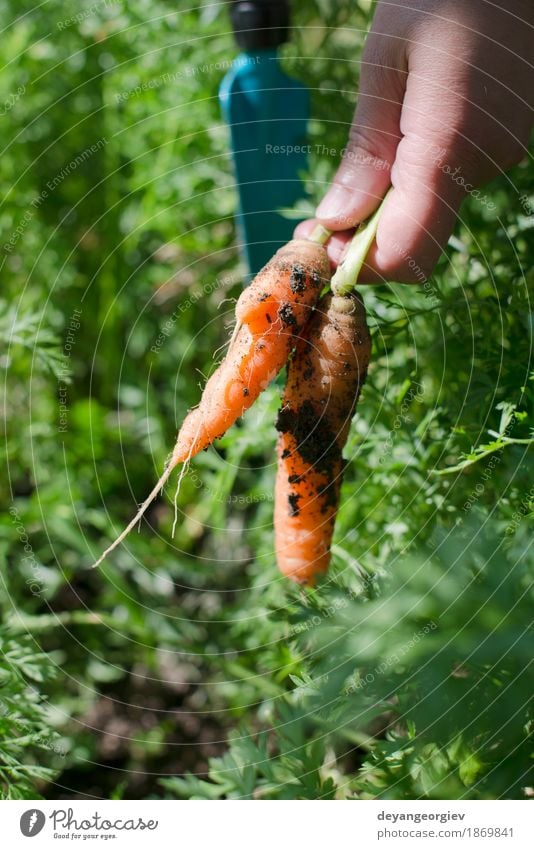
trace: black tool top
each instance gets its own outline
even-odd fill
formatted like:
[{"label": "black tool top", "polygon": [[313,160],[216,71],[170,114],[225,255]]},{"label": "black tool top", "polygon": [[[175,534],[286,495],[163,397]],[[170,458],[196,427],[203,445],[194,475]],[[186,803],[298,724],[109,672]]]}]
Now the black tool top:
[{"label": "black tool top", "polygon": [[232,0],[230,13],[233,27],[238,45],[243,49],[248,51],[258,49],[274,48],[288,40],[288,33],[290,21],[289,0]]}]

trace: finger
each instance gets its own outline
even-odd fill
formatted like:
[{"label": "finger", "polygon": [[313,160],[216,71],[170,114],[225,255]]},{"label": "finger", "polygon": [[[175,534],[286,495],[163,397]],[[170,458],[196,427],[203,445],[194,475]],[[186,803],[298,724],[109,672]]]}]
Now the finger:
[{"label": "finger", "polygon": [[[385,201],[378,227],[375,244],[369,253],[368,264],[381,278],[401,282],[424,282],[431,273],[452,232],[465,191],[455,183],[451,176],[443,172],[440,165],[432,158],[423,139],[406,136],[399,147],[392,175],[393,189]],[[376,275],[363,274],[361,279],[376,279]]]},{"label": "finger", "polygon": [[449,44],[443,36],[437,51],[432,45],[423,47],[414,43],[409,55],[409,78],[401,115],[402,139],[397,147],[395,161],[391,171],[392,190],[385,202],[377,231],[376,244],[369,254],[369,266],[384,278],[401,282],[424,282],[431,273],[452,232],[462,201],[469,195],[487,201],[487,197],[477,189],[481,181],[481,157],[471,143],[472,129],[468,123],[471,110],[470,90],[466,84],[464,71],[458,63],[444,62],[442,55],[454,58],[457,47],[451,33]]},{"label": "finger", "polygon": [[[391,281],[410,283],[426,283],[453,230],[460,206],[467,193],[474,193],[474,186],[462,175],[468,172],[467,166],[461,167],[461,156],[453,149],[441,148],[433,141],[409,133],[400,144],[391,174],[392,188],[383,205],[375,242],[368,253],[365,264],[360,273],[359,282],[368,283]],[[342,259],[348,242],[354,234],[354,230],[336,232],[326,244],[327,252],[334,268]],[[296,228],[296,235],[308,237],[317,221],[305,221]],[[477,192],[482,203],[492,204],[483,192]]]},{"label": "finger", "polygon": [[406,82],[406,71],[404,55],[400,40],[388,31],[387,20],[381,15],[375,21],[373,29],[369,35],[363,55],[357,108],[351,129],[347,147],[331,187],[317,208],[316,216],[324,226],[333,230],[344,230],[352,228],[374,211],[390,184],[390,172],[400,138],[400,117]]}]

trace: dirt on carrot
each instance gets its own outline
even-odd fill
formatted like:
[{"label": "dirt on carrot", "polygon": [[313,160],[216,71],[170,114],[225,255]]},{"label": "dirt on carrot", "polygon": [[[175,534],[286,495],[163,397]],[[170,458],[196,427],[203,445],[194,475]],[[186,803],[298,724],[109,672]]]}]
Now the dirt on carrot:
[{"label": "dirt on carrot", "polygon": [[286,575],[299,583],[312,585],[318,576],[326,572],[330,562],[330,550],[344,467],[342,451],[346,442],[354,409],[367,373],[371,349],[363,302],[358,294],[339,297],[329,294],[321,299],[314,314],[300,338],[288,367],[287,381],[277,422],[279,433],[277,448],[279,462],[275,488],[275,544],[279,569]]}]

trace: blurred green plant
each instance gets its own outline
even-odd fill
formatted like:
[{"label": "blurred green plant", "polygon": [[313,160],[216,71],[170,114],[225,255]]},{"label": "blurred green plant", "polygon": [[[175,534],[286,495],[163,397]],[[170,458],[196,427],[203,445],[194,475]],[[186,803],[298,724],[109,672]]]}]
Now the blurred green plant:
[{"label": "blurred green plant", "polygon": [[532,783],[532,573],[525,562],[517,559],[482,525],[470,524],[444,537],[425,555],[402,557],[393,574],[379,582],[379,596],[370,600],[365,590],[359,595],[337,585],[298,601],[290,620],[289,639],[303,659],[304,672],[292,678],[294,686],[282,699],[259,708],[257,729],[244,728],[231,738],[229,754],[211,762],[210,783],[194,777],[163,781],[165,788],[185,798],[387,798],[391,799],[520,797]]},{"label": "blurred green plant", "polygon": [[[53,667],[46,655],[39,651],[28,637],[16,638],[0,627],[0,799],[34,798],[36,785],[51,780],[58,770],[57,765],[66,754],[63,741],[51,724],[44,698],[38,689],[50,681],[53,674]],[[40,765],[44,758],[50,766]]]}]

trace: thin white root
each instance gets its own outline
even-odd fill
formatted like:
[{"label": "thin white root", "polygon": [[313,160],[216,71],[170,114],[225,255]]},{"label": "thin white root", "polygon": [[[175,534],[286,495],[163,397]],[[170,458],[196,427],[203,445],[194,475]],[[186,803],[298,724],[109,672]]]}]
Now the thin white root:
[{"label": "thin white root", "polygon": [[[174,499],[174,516],[171,535],[173,540],[178,519],[178,498],[182,482],[184,477],[187,473],[192,456],[195,444],[203,424],[201,418],[200,420],[188,454],[183,463],[177,483]],[[175,460],[174,451],[170,461],[173,468],[177,465],[179,461]]]},{"label": "thin white root", "polygon": [[188,470],[189,464],[189,459],[183,465],[178,479],[174,497],[174,515],[172,529],[171,534],[171,538],[174,539],[175,531],[178,520],[178,498],[182,482],[184,477]]},{"label": "thin white root", "polygon": [[243,324],[242,322],[237,321],[231,338],[228,346],[228,350],[230,350],[237,337],[238,334]]},{"label": "thin white root", "polygon": [[235,341],[244,323],[237,322],[235,326],[231,337],[229,341],[225,343],[217,349],[215,351],[213,355],[213,359],[216,360],[220,352],[226,349],[225,357],[226,357]]},{"label": "thin white root", "polygon": [[176,465],[171,461],[156,484],[153,489],[145,500],[141,505],[137,513],[122,532],[108,548],[103,553],[94,564],[92,568],[98,567],[108,555],[121,543],[142,517],[149,505],[154,501],[165,485]]}]

